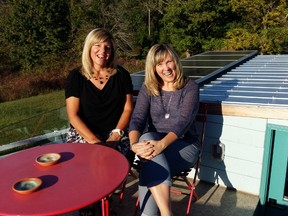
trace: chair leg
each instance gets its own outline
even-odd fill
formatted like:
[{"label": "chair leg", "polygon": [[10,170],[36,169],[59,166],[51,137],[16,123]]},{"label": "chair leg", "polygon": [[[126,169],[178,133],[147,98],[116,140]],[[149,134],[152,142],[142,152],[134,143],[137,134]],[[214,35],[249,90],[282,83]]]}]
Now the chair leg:
[{"label": "chair leg", "polygon": [[185,182],[188,188],[189,192],[183,192],[179,190],[175,189],[171,189],[170,191],[179,195],[184,194],[184,195],[188,195],[189,197],[187,205],[186,214],[186,216],[188,216],[190,212],[191,207],[193,202],[193,198],[194,198],[196,202],[199,199],[197,193],[196,195],[195,186],[195,182],[191,183],[186,176],[181,176],[181,177],[174,179],[180,181]]},{"label": "chair leg", "polygon": [[134,172],[130,169],[129,173],[134,179],[138,179],[138,178]]},{"label": "chair leg", "polygon": [[[187,184],[188,187],[190,192],[189,193],[189,198],[186,211],[186,216],[188,216],[190,212],[191,206],[193,201],[193,197],[194,197],[196,202],[199,198],[197,194],[196,195],[195,186],[194,182],[192,185],[190,182],[189,182],[187,178],[184,179]],[[137,214],[137,212],[139,208],[140,203],[140,199],[138,195],[138,197],[135,205],[134,216],[138,215]],[[179,195],[180,194],[187,194],[188,196],[188,193],[184,193],[180,191],[176,190],[172,190],[171,188],[171,192],[175,193]]]},{"label": "chair leg", "polygon": [[101,202],[102,216],[109,216],[109,199],[106,197],[102,199]]},{"label": "chair leg", "polygon": [[109,216],[109,199],[106,198],[105,201],[105,211],[106,215],[104,216]]},{"label": "chair leg", "polygon": [[186,216],[188,216],[190,212],[192,201],[193,203],[194,191],[195,193],[194,187],[194,185],[191,189],[190,187],[190,193],[188,203],[186,212]]},{"label": "chair leg", "polygon": [[[128,175],[122,184],[122,186],[119,192],[113,194],[119,195],[119,203],[121,203],[124,197],[124,193],[126,188],[126,184],[128,179]],[[135,179],[136,179],[138,178],[134,172],[130,169],[129,174],[127,174],[131,176]]]},{"label": "chair leg", "polygon": [[138,195],[138,197],[135,205],[134,216],[138,215],[137,214],[137,212],[139,208],[140,204],[140,199]]},{"label": "chair leg", "polygon": [[105,199],[104,197],[101,201],[101,204],[102,216],[105,216]]},{"label": "chair leg", "polygon": [[125,190],[127,181],[127,176],[126,178],[122,184],[122,187],[120,192],[118,193],[120,193],[119,196],[119,203],[123,203],[122,202],[124,195]]}]

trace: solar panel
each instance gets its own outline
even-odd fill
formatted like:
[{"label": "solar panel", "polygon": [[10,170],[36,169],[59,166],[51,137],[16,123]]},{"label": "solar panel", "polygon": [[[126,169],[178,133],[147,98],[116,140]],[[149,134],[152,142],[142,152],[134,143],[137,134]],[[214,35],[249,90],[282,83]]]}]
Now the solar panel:
[{"label": "solar panel", "polygon": [[214,79],[210,78],[210,82],[206,82],[201,88],[200,95],[200,101],[208,101],[213,103],[230,104],[255,105],[279,107],[288,107],[288,55],[258,55],[245,62],[243,62],[236,67],[227,70],[219,76]]}]

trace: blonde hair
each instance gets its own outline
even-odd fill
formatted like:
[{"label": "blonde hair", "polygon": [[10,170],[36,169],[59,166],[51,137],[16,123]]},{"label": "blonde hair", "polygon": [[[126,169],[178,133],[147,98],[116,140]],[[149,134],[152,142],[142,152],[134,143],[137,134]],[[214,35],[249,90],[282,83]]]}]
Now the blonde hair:
[{"label": "blonde hair", "polygon": [[174,50],[170,45],[166,44],[154,44],[150,49],[146,57],[145,70],[145,79],[144,84],[146,87],[147,91],[149,95],[158,96],[160,95],[160,91],[163,84],[162,80],[159,76],[156,71],[156,65],[161,62],[165,60],[167,56],[171,56],[172,60],[173,60],[176,67],[176,77],[174,82],[173,85],[175,89],[182,89],[186,82],[186,78],[184,77],[183,72],[182,65],[178,56]]},{"label": "blonde hair", "polygon": [[111,42],[112,47],[111,48],[111,55],[108,62],[107,67],[107,72],[113,75],[117,72],[115,68],[116,68],[117,60],[116,50],[114,37],[113,36],[109,31],[103,28],[97,28],[93,30],[86,36],[86,38],[84,44],[82,55],[82,66],[81,71],[84,76],[88,79],[91,79],[93,75],[93,62],[90,56],[90,51],[93,45],[97,43],[105,42],[107,41]]}]

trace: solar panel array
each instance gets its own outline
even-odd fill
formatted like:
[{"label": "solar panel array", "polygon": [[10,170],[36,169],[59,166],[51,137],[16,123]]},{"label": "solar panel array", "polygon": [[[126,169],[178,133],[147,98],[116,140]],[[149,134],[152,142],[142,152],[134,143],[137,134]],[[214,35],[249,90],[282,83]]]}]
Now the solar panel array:
[{"label": "solar panel array", "polygon": [[203,85],[200,90],[200,97],[201,101],[206,101],[225,104],[235,104],[256,105],[278,107],[288,107],[288,55],[258,55],[246,62],[241,64],[235,68],[228,71],[216,79],[209,82]]},{"label": "solar panel array", "polygon": [[[211,73],[220,69],[221,70],[227,66],[236,62],[237,62],[244,57],[244,58],[252,52],[250,51],[230,51],[220,52],[212,51],[210,52],[206,52],[183,59],[181,61],[183,68],[184,75],[192,79],[196,80],[202,78]],[[135,91],[139,90],[144,80],[145,73],[144,70],[136,73],[131,74],[133,84]]]}]

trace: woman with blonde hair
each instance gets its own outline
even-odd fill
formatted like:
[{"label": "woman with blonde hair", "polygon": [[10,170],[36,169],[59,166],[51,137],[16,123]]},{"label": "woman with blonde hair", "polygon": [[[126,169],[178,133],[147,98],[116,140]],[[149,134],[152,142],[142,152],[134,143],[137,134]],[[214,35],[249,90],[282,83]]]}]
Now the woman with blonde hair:
[{"label": "woman with blonde hair", "polygon": [[141,215],[146,216],[157,216],[160,210],[160,216],[171,216],[170,195],[171,177],[193,166],[196,162],[200,153],[199,138],[195,127],[196,117],[199,106],[199,86],[193,81],[184,76],[180,60],[176,53],[169,44],[155,44],[149,51],[146,58],[145,75],[145,80],[143,85],[140,90],[130,123],[129,128],[129,136],[131,143],[131,148],[140,159],[139,187],[140,205]]},{"label": "woman with blonde hair", "polygon": [[66,107],[68,116],[70,123],[70,128],[67,135],[67,142],[93,144],[102,144],[114,147],[124,154],[131,164],[134,159],[134,154],[130,149],[130,145],[127,128],[133,111],[133,98],[132,94],[133,90],[132,81],[129,72],[117,64],[116,48],[113,36],[108,30],[102,28],[98,28],[91,31],[87,36],[85,40],[82,56],[82,66],[71,71],[68,76],[66,83],[65,95],[66,99]]},{"label": "woman with blonde hair", "polygon": [[[117,148],[125,154],[128,154],[130,150],[129,141],[127,135],[127,129],[133,109],[133,90],[132,81],[129,72],[117,64],[116,48],[113,36],[108,30],[102,28],[98,28],[91,31],[86,37],[82,54],[82,66],[71,71],[67,79],[65,92],[67,113],[71,126],[67,138],[67,142],[76,142],[93,144],[102,143],[117,145]],[[134,159],[133,154],[130,160]]]}]

